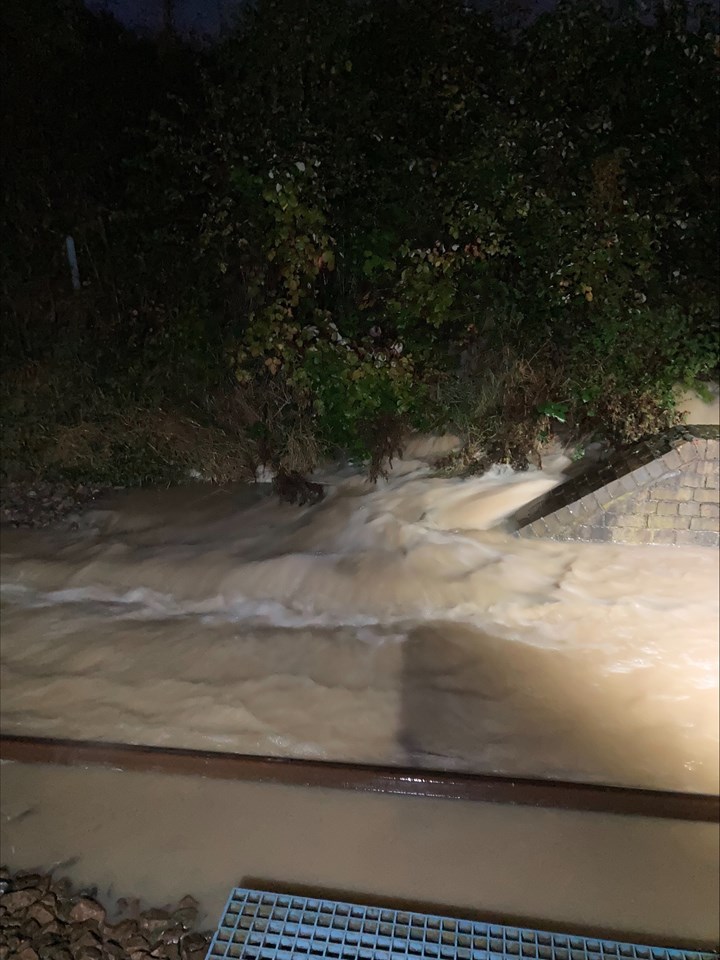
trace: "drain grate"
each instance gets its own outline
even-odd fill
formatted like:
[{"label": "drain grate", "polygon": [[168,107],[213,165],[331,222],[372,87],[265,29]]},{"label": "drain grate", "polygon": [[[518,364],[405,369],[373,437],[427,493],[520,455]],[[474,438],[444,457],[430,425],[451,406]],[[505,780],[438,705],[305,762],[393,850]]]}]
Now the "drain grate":
[{"label": "drain grate", "polygon": [[407,958],[441,960],[566,960],[717,960],[713,953],[658,948],[453,919],[446,917],[237,888],[232,891],[219,927],[212,941],[206,960],[291,960],[321,958],[336,960],[403,960]]}]

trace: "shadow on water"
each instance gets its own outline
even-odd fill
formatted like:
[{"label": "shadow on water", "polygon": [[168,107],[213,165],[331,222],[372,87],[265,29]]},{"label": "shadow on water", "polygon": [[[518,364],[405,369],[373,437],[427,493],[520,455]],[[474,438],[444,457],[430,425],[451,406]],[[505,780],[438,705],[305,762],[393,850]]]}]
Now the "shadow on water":
[{"label": "shadow on water", "polygon": [[597,673],[591,653],[546,648],[494,637],[470,626],[446,623],[422,625],[411,632],[403,648],[403,677],[399,736],[410,766],[526,777],[536,777],[684,792],[691,789],[687,772],[699,764],[707,765],[709,785],[714,777],[714,741],[707,729],[693,730],[687,717],[698,717],[696,702],[704,703],[705,691],[692,691],[695,704],[652,702],[647,695],[635,694],[632,672]]}]

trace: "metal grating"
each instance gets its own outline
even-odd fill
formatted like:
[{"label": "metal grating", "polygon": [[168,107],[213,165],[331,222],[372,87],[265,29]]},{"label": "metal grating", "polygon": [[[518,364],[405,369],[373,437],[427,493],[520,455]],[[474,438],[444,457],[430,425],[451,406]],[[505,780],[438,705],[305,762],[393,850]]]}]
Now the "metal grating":
[{"label": "metal grating", "polygon": [[426,960],[519,960],[690,960],[717,960],[713,953],[659,948],[460,920],[445,917],[238,888],[232,891],[205,960],[312,960],[317,957],[338,960]]}]

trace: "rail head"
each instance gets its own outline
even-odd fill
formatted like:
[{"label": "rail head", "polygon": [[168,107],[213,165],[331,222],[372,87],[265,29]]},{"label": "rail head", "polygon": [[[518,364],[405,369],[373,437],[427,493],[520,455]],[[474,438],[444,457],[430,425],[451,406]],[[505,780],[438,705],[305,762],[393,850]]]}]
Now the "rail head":
[{"label": "rail head", "polygon": [[251,782],[381,793],[405,796],[531,806],[542,808],[713,823],[720,823],[720,796],[660,791],[629,787],[512,777],[257,756],[190,749],[2,734],[0,738],[0,759],[7,761],[89,767],[98,766],[117,769]]}]

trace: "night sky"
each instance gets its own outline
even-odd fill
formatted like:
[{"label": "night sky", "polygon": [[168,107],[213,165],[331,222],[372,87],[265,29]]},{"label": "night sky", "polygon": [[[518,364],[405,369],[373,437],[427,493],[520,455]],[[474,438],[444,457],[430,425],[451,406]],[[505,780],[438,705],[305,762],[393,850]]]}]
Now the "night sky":
[{"label": "night sky", "polygon": [[[174,0],[176,31],[182,35],[195,34],[204,35],[217,33],[221,27],[230,23],[243,0]],[[95,10],[106,10],[127,26],[140,32],[157,32],[162,28],[163,12],[163,0],[86,0],[88,7]]]},{"label": "night sky", "polygon": [[[221,28],[231,24],[238,10],[247,0],[174,0],[176,31],[182,35],[212,35],[218,33]],[[89,8],[109,12],[125,25],[139,32],[155,33],[162,28],[163,14],[163,0],[85,0]],[[515,0],[517,6],[536,13],[552,8],[555,0]],[[511,6],[506,0],[469,0],[476,6]]]}]

